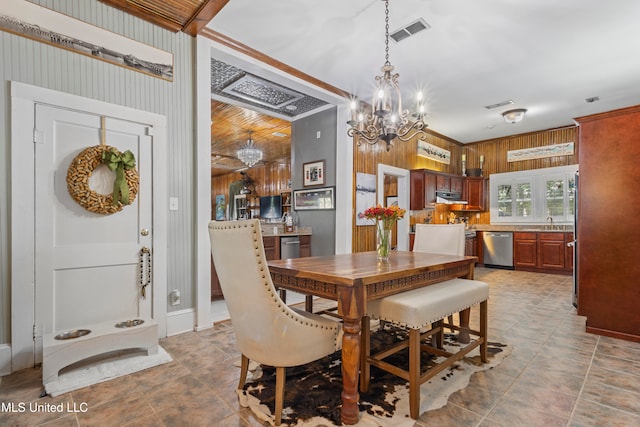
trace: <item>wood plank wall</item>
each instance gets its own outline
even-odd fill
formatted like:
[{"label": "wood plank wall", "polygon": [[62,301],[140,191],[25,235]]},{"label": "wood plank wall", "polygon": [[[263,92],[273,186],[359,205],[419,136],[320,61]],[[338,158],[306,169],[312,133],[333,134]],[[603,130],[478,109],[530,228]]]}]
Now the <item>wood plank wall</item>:
[{"label": "wood plank wall", "polygon": [[[561,128],[482,141],[464,145],[436,133],[415,137],[407,142],[397,141],[390,151],[386,151],[384,144],[369,145],[365,143],[360,145],[354,144],[354,184],[356,172],[376,174],[378,164],[381,163],[407,169],[427,169],[461,175],[461,155],[466,154],[467,168],[478,168],[480,155],[484,155],[483,175],[488,178],[490,174],[577,164],[578,154],[577,126]],[[571,141],[575,142],[575,151],[573,155],[507,163],[507,151],[557,144]],[[354,218],[353,233],[353,252],[369,251],[375,249],[375,226],[355,226]],[[436,161],[417,156],[417,139],[425,139],[428,143],[451,151],[451,164],[447,165]],[[475,214],[468,214],[470,223],[490,224],[490,215],[488,211],[481,213],[479,219],[475,218]],[[438,208],[436,217],[445,212]],[[355,188],[353,204],[355,206]]]},{"label": "wood plank wall", "polygon": [[[482,174],[487,178],[490,174],[577,164],[578,154],[578,144],[576,126],[567,127],[477,142],[464,145],[440,135],[433,133],[413,138],[407,142],[397,141],[390,151],[386,151],[384,144],[369,145],[365,143],[354,146],[354,185],[356,172],[376,174],[378,162],[406,169],[427,169],[454,174],[462,174],[460,157],[465,153],[467,157],[466,168],[478,168],[480,155],[486,156]],[[279,194],[289,190],[288,183],[291,176],[291,162],[262,165],[247,170],[248,175],[256,181],[256,190],[259,196]],[[571,141],[575,143],[574,155],[507,163],[507,151],[557,144]],[[371,226],[355,226],[355,210],[352,230],[354,252],[375,250],[375,228]],[[447,165],[433,160],[417,156],[417,141],[421,138],[431,144],[451,151],[451,164]],[[212,219],[215,212],[215,195],[220,194],[228,195],[229,184],[242,178],[239,172],[235,172],[212,178]],[[489,210],[481,213],[479,219],[475,218],[475,213],[468,214],[470,223],[490,224]],[[389,181],[385,187],[387,196],[397,194],[397,182]],[[437,208],[435,217],[439,219],[440,213],[446,216],[448,212],[446,206]],[[355,186],[353,192],[353,204],[355,207]]]},{"label": "wood plank wall", "polygon": [[[283,192],[290,191],[291,168],[290,159],[286,162],[282,162],[263,164],[246,170],[247,175],[255,181],[256,195],[259,196],[278,195]],[[228,174],[212,177],[212,188],[211,192],[212,204],[211,219],[215,218],[215,211],[216,207],[215,200],[216,195],[224,194],[228,199],[229,184],[242,178],[240,172],[232,172]]]}]

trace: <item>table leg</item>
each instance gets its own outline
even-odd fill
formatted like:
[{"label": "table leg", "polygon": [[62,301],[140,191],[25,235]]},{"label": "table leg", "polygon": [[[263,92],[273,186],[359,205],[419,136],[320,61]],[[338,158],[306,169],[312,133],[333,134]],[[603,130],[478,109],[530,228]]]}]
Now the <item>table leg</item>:
[{"label": "table leg", "polygon": [[347,288],[340,291],[338,304],[339,312],[343,319],[342,361],[343,390],[341,395],[342,401],[341,416],[341,420],[344,424],[349,425],[357,424],[359,420],[359,415],[358,404],[359,398],[358,389],[359,373],[361,320],[364,313],[364,299],[362,289]]}]

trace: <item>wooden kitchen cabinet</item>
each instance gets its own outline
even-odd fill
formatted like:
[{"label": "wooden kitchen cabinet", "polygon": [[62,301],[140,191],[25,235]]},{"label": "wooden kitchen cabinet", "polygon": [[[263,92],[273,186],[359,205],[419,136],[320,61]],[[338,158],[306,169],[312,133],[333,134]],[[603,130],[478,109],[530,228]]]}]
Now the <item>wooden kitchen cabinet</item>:
[{"label": "wooden kitchen cabinet", "polygon": [[[465,190],[465,181],[464,177],[456,175],[440,173],[428,170],[421,169],[419,170],[410,170],[410,210],[420,210],[426,208],[433,208],[436,202],[436,192],[459,193],[461,196]],[[483,198],[485,193],[482,192]],[[474,195],[476,190],[474,189]]]},{"label": "wooden kitchen cabinet", "polygon": [[436,191],[442,192],[463,193],[463,186],[464,178],[461,176],[452,175],[444,174],[436,174]]},{"label": "wooden kitchen cabinet", "polygon": [[464,179],[463,198],[468,202],[465,208],[466,211],[484,211],[486,210],[487,180],[482,177],[468,177]]},{"label": "wooden kitchen cabinet", "polygon": [[579,220],[577,225],[578,241],[577,253],[578,257],[578,314],[586,317],[586,331],[632,341],[640,342],[640,292],[638,281],[640,270],[638,255],[640,248],[640,240],[637,235],[639,221],[640,201],[636,191],[640,176],[638,165],[640,154],[640,105],[575,119],[579,125],[579,141],[578,160],[580,172],[578,203]]},{"label": "wooden kitchen cabinet", "polygon": [[427,207],[433,207],[436,200],[436,174],[422,170],[414,170],[410,171],[410,210],[421,210]]},{"label": "wooden kitchen cabinet", "polygon": [[472,236],[466,236],[465,241],[465,256],[478,256],[478,241],[477,237],[474,235]]},{"label": "wooden kitchen cabinet", "polygon": [[263,242],[266,260],[275,260],[280,259],[280,241],[278,236],[263,236]]},{"label": "wooden kitchen cabinet", "polygon": [[514,257],[514,267],[517,269],[531,269],[537,267],[537,233],[531,232],[515,232],[513,241],[514,247],[513,255]]},{"label": "wooden kitchen cabinet", "polygon": [[464,178],[461,176],[451,176],[450,179],[450,188],[451,192],[455,193],[459,193],[462,194],[464,189]]},{"label": "wooden kitchen cabinet", "polygon": [[300,245],[300,257],[310,257],[311,255],[311,235],[299,235]]},{"label": "wooden kitchen cabinet", "polygon": [[566,245],[567,239],[572,239],[573,233],[553,232],[514,232],[514,268],[521,270],[566,274],[572,273],[573,263],[567,264],[567,250]]},{"label": "wooden kitchen cabinet", "polygon": [[538,233],[538,267],[547,270],[566,270],[565,257],[565,233],[551,232],[553,233]]}]

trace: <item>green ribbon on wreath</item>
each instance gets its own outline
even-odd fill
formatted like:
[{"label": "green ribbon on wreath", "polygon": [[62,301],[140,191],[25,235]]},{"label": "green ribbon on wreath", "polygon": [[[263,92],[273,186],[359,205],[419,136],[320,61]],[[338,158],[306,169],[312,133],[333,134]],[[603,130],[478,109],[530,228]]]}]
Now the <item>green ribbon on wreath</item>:
[{"label": "green ribbon on wreath", "polygon": [[130,204],[129,197],[129,188],[125,176],[125,170],[129,170],[135,168],[135,158],[133,153],[129,150],[128,150],[121,154],[114,148],[110,148],[112,149],[102,152],[102,161],[111,171],[115,171],[116,175],[113,190],[113,205],[117,205],[119,201],[126,205]]}]

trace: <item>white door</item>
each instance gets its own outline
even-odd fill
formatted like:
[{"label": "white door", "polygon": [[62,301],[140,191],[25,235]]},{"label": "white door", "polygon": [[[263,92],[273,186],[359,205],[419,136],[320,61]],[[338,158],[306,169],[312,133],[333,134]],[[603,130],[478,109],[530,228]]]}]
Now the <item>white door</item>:
[{"label": "white door", "polygon": [[[145,246],[152,251],[152,159],[151,132],[146,125],[107,117],[103,120],[97,115],[37,104],[36,108],[35,157],[35,344],[36,363],[42,360],[42,334],[84,327],[99,322],[115,322],[144,317],[153,317],[153,284],[146,287],[146,297],[141,294],[141,281],[146,283],[149,266],[147,256],[140,262],[140,252]],[[67,171],[73,159],[86,148],[101,144],[101,141],[121,152],[130,150],[135,156],[139,180],[139,190],[134,202],[116,213],[107,215],[93,213],[80,206],[68,193],[66,181]],[[102,194],[110,194],[114,174],[102,165],[95,169],[89,182],[90,189]],[[105,129],[101,131],[101,121]]]}]

